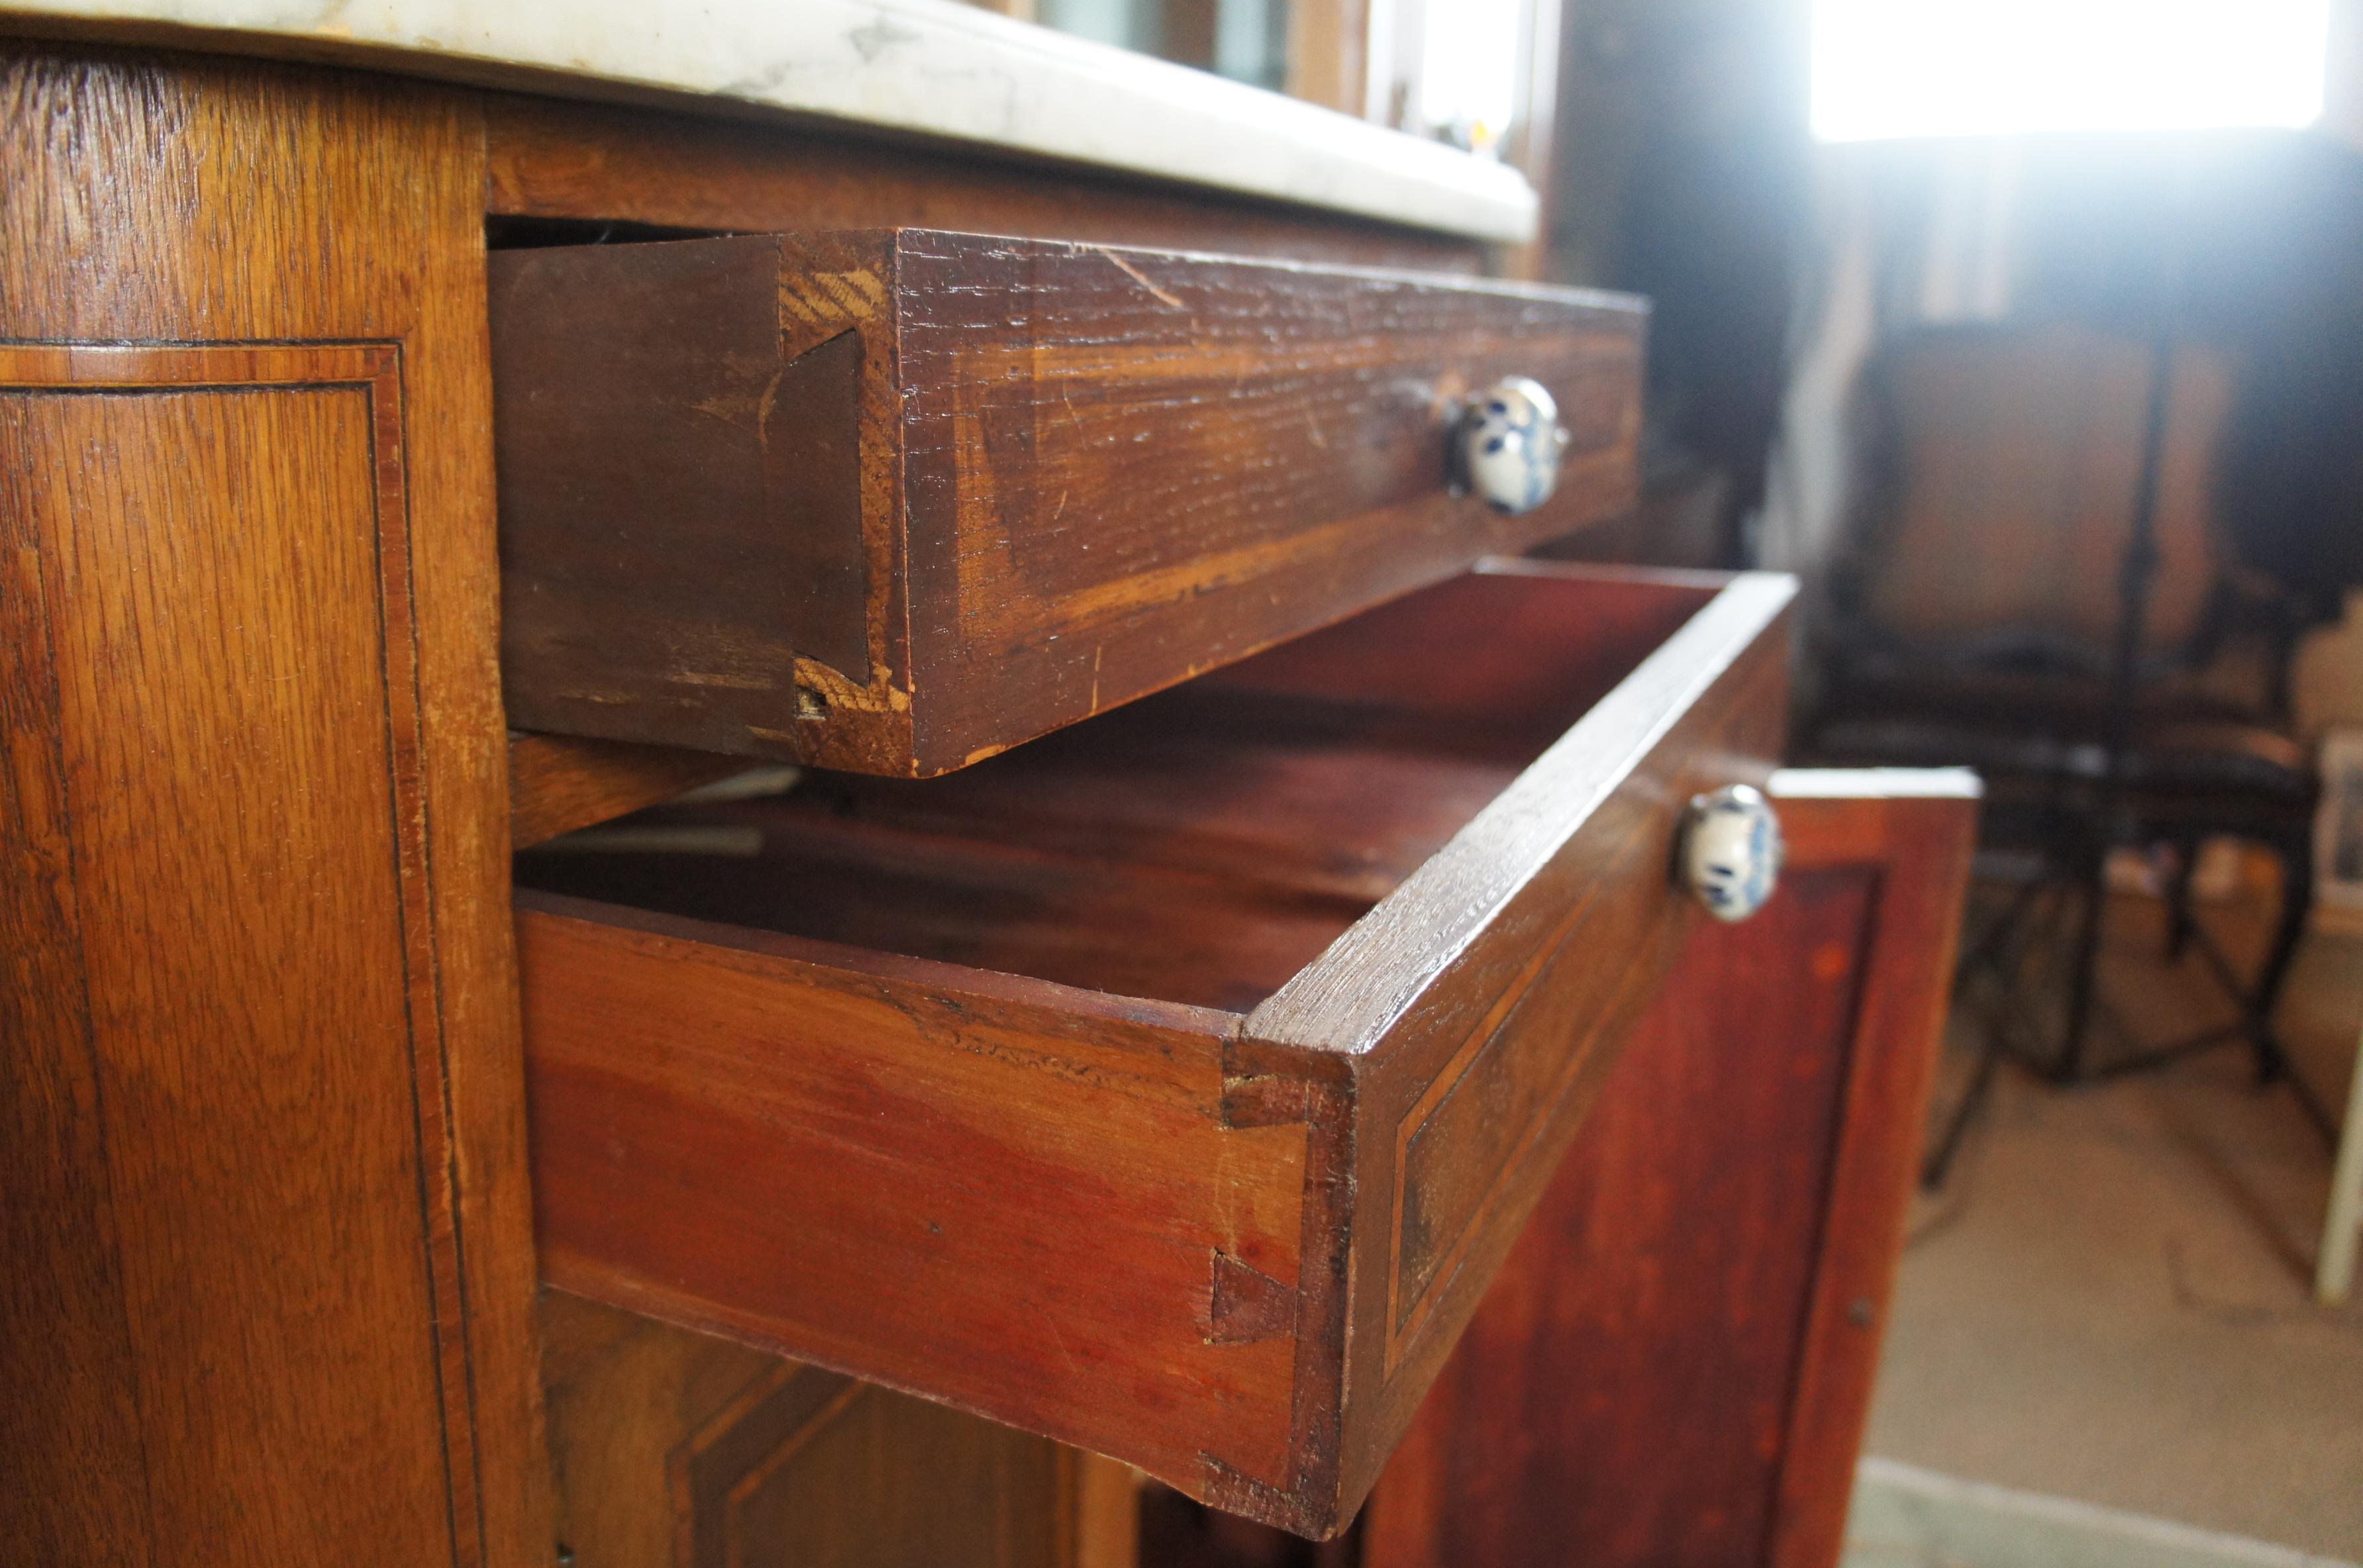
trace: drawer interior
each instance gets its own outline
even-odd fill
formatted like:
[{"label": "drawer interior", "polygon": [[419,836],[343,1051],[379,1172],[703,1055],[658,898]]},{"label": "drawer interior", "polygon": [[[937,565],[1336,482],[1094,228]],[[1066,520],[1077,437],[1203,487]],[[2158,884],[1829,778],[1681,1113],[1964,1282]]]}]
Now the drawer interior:
[{"label": "drawer interior", "polygon": [[1718,583],[1614,573],[1578,577],[1500,562],[944,778],[913,781],[812,771],[786,796],[737,803],[656,808],[638,825],[729,827],[724,853],[588,851],[591,844],[520,856],[517,880],[527,888],[1125,995],[1247,1012],[1281,987],[1437,850],[1711,598]]}]

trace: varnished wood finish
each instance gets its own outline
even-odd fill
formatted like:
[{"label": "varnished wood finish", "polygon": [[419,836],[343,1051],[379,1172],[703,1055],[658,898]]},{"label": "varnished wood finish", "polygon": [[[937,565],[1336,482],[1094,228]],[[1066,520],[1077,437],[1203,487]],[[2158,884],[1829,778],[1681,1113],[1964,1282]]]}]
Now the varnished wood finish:
[{"label": "varnished wood finish", "polygon": [[1836,1562],[1903,1215],[1972,835],[1974,803],[1945,778],[1936,794],[1916,796],[1910,778],[1870,781],[1874,794],[1832,793],[1828,777],[1782,775],[1814,791],[1778,801],[1792,847],[1781,890],[1760,915],[1741,926],[1700,925],[1592,1115],[1372,1496],[1361,1533],[1366,1568],[1423,1568],[1431,1564],[1761,1564],[1827,1568]]},{"label": "varnished wood finish", "polygon": [[511,734],[508,752],[511,843],[518,849],[669,800],[745,769],[746,759],[714,754],[559,735],[518,733]]},{"label": "varnished wood finish", "polygon": [[465,95],[272,69],[13,49],[0,63],[0,992],[7,1254],[0,1266],[0,1539],[27,1562],[527,1563],[545,1560],[521,1099],[505,887],[505,807],[493,648],[494,568],[481,235],[481,119]]},{"label": "varnished wood finish", "polygon": [[[1491,549],[1517,548],[1621,511],[1633,487],[1641,313],[1630,300],[1566,291],[904,229],[514,250],[494,256],[493,310],[502,496],[506,701],[520,727],[773,756],[870,773],[944,773],[1456,571]],[[1549,385],[1573,438],[1554,499],[1516,519],[1448,491],[1448,430],[1461,397],[1514,372]]]},{"label": "varnished wood finish", "polygon": [[1120,177],[1081,167],[847,136],[842,127],[796,127],[496,95],[488,99],[488,211],[511,218],[631,223],[689,230],[820,230],[911,226],[1096,244],[1208,250],[1266,258],[1474,274],[1482,269],[1484,248],[1475,242],[1322,212]]},{"label": "varnished wood finish", "polygon": [[1828,1568],[1839,1560],[1854,1471],[1868,1418],[1910,1194],[1918,1169],[1924,1114],[1944,1026],[1975,838],[1976,794],[1960,775],[1879,774],[1776,773],[1774,792],[1793,854],[1803,864],[1877,867],[1877,900],[1858,971],[1846,1099],[1820,1224],[1820,1250],[1790,1408],[1768,1560],[1772,1568]]},{"label": "varnished wood finish", "polygon": [[[725,813],[781,834],[770,859],[665,872],[609,856],[530,870],[543,884],[857,939],[869,947],[542,895],[520,895],[537,1173],[547,1275],[563,1287],[930,1395],[1133,1463],[1223,1507],[1320,1535],[1346,1522],[1482,1289],[1692,917],[1666,881],[1675,807],[1693,790],[1761,771],[1780,744],[1786,580],[1739,578],[1720,591],[1514,562],[1362,617],[1209,688],[1154,700],[1212,763],[1227,721],[1239,767],[1197,776],[1237,800],[1125,853],[1123,834],[1070,820],[1088,791],[1046,783],[1038,827],[1009,814],[1021,791],[968,790],[997,767],[1047,781],[1064,756],[1098,768],[1106,823],[1143,820],[1130,790],[1161,791],[1188,746],[1148,751],[1126,773],[1122,726],[1104,751],[1082,731],[940,784],[947,799],[901,821],[888,805],[804,834],[797,800]],[[1290,812],[1289,788],[1322,772],[1303,759],[1341,745],[1381,779],[1345,814],[1304,814],[1309,849],[1244,875],[1227,828]],[[1193,988],[1218,986],[1231,927],[1288,912],[1309,926],[1298,971],[1263,960],[1270,999],[1193,1005]],[[1463,826],[1383,778],[1439,780],[1459,760],[1492,795]],[[1139,921],[1163,919],[1167,890],[1204,900],[1205,928],[1143,944]],[[1337,882],[1337,866],[1396,861],[1400,883],[1371,906]],[[1574,672],[1483,685],[1504,628],[1523,640],[1527,668]],[[1100,963],[1167,994],[1108,995]],[[1505,764],[1505,738],[1525,734],[1531,765]],[[991,819],[965,842],[954,823],[971,808]],[[994,971],[1015,957],[1065,982]],[[1126,955],[1165,950],[1166,980]]]},{"label": "varnished wood finish", "polygon": [[1105,1484],[1089,1457],[974,1417],[552,1291],[544,1297],[550,1439],[560,1501],[559,1542],[576,1568],[1126,1568],[1122,1555],[1085,1540],[1086,1529],[1106,1534],[1104,1500],[1082,1492]]}]

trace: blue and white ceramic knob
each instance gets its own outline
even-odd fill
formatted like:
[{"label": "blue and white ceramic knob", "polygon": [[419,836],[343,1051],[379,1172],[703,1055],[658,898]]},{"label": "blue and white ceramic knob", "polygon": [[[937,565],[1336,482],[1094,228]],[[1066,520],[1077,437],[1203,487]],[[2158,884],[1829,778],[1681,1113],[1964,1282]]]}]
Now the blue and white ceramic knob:
[{"label": "blue and white ceramic knob", "polygon": [[1746,785],[1731,785],[1694,798],[1689,804],[1678,855],[1678,872],[1683,882],[1712,915],[1727,922],[1746,920],[1763,907],[1775,890],[1784,852],[1779,821],[1769,801],[1760,790]]},{"label": "blue and white ceramic knob", "polygon": [[1508,377],[1480,392],[1466,407],[1459,427],[1459,468],[1468,486],[1497,510],[1520,514],[1542,504],[1554,491],[1569,435],[1560,425],[1554,399],[1543,385],[1525,377]]}]

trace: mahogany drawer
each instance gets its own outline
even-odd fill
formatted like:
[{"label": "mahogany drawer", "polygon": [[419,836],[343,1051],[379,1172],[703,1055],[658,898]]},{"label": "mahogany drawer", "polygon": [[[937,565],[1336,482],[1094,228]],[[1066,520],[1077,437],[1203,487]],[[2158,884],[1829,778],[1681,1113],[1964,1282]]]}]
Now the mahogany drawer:
[{"label": "mahogany drawer", "polygon": [[[502,250],[491,256],[491,309],[504,593],[504,686],[518,728],[766,756],[870,773],[922,777],[950,770],[1506,552],[1623,511],[1633,496],[1644,305],[1637,299],[1509,282],[901,229]],[[1547,387],[1569,439],[1557,491],[1536,510],[1511,516],[1454,489],[1447,451],[1472,393],[1513,374]]]},{"label": "mahogany drawer", "polygon": [[931,1397],[1128,1462],[1220,1507],[1316,1536],[1348,1521],[1567,1146],[1621,1040],[1700,910],[1670,879],[1676,820],[1694,793],[1767,775],[1783,737],[1788,578],[1709,579],[1503,561],[944,780],[815,775],[782,800],[663,811],[644,822],[698,826],[734,855],[552,854],[520,857],[519,923],[537,1209],[545,1279],[562,1288]]}]

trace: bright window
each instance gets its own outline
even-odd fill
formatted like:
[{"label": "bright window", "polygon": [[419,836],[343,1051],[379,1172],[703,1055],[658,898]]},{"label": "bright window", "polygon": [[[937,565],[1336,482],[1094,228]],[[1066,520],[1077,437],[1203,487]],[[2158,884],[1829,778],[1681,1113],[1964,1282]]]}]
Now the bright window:
[{"label": "bright window", "polygon": [[2306,127],[2322,116],[2330,0],[1814,0],[1812,119],[1815,138],[1827,141],[2025,132]]}]

